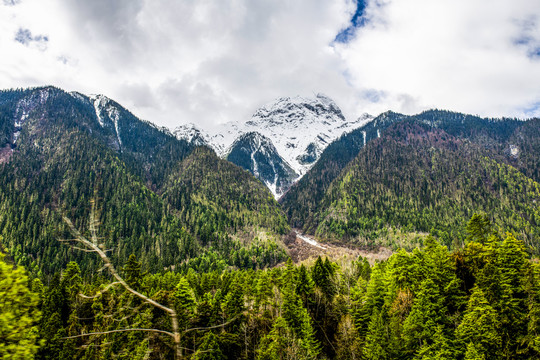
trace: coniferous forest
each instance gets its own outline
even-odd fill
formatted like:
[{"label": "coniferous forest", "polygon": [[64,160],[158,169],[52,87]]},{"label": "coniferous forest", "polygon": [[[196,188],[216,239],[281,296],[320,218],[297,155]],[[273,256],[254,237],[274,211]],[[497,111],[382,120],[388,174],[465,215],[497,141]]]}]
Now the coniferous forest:
[{"label": "coniferous forest", "polygon": [[[217,156],[212,149],[175,138],[167,131],[137,118],[109,98],[98,109],[87,95],[46,88],[0,91],[0,359],[540,359],[540,238],[540,124],[539,120],[486,119],[434,109],[414,117],[388,112],[330,144],[310,171],[278,201],[253,174]],[[301,231],[321,243],[306,253],[296,232]],[[390,256],[372,257],[384,248]]]}]

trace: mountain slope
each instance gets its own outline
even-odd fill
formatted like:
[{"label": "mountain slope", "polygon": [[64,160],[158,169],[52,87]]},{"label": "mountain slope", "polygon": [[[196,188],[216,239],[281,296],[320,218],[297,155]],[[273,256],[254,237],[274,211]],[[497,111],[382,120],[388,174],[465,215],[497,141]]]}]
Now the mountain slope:
[{"label": "mountain slope", "polygon": [[448,134],[459,139],[465,139],[477,145],[479,150],[498,162],[504,163],[515,167],[535,181],[540,181],[536,164],[540,163],[540,151],[534,151],[538,146],[539,138],[534,129],[539,120],[521,121],[514,119],[485,119],[474,116],[447,111],[435,110],[430,110],[413,116],[407,116],[389,112],[380,115],[373,121],[343,136],[330,145],[321,156],[319,162],[301,179],[296,183],[284,197],[280,200],[293,226],[298,227],[304,227],[306,222],[310,222],[330,184],[367,143],[383,134],[386,128],[396,122],[408,120],[413,120],[444,131]]},{"label": "mountain slope", "polygon": [[285,234],[289,229],[285,216],[266,187],[258,181],[248,172],[227,161],[222,160],[211,150],[203,147],[195,150],[190,156],[180,163],[176,172],[171,174],[162,197],[179,212],[179,218],[188,223],[190,218],[197,218],[195,228],[200,229],[205,238],[225,232],[236,233],[243,230],[249,231],[253,228],[263,228],[271,230],[279,234]]},{"label": "mountain slope", "polygon": [[177,127],[172,131],[175,137],[180,140],[184,140],[193,145],[198,146],[203,146],[212,147],[211,142],[209,135],[200,129],[194,124],[190,123],[191,124],[185,124]]},{"label": "mountain slope", "polygon": [[332,181],[337,177],[349,162],[357,156],[359,151],[370,141],[379,137],[382,131],[395,122],[403,119],[406,116],[391,112],[385,112],[365,125],[348,133],[343,135],[338,139],[333,142],[324,150],[319,159],[311,169],[297,182],[293,185],[290,189],[280,200],[280,201],[293,227],[303,228],[305,222],[313,216]]},{"label": "mountain slope", "polygon": [[293,97],[280,98],[260,108],[255,112],[250,120],[243,123],[226,124],[218,127],[212,137],[213,142],[220,144],[226,149],[240,134],[255,131],[271,139],[278,152],[298,175],[303,175],[315,162],[326,146],[345,132],[353,129],[367,120],[369,116],[353,121],[347,121],[334,101],[322,94],[317,94],[315,98]]},{"label": "mountain slope", "polygon": [[396,242],[401,237],[399,233],[416,232],[431,232],[443,239],[449,245],[456,245],[466,236],[460,224],[465,223],[475,212],[487,214],[497,227],[515,231],[531,245],[539,249],[537,239],[540,234],[540,210],[536,204],[540,201],[540,185],[511,166],[496,161],[488,156],[490,152],[469,140],[453,136],[441,129],[434,128],[416,119],[409,119],[393,125],[376,140],[363,149],[330,186],[316,213],[305,227],[322,238],[339,239],[367,244],[381,241]]},{"label": "mountain slope", "polygon": [[[182,264],[207,252],[219,242],[219,247],[212,250],[225,254],[223,264],[234,264],[227,261],[229,252],[251,245],[253,239],[246,236],[243,243],[234,242],[230,235],[242,230],[258,229],[278,241],[280,234],[287,231],[286,220],[270,192],[247,172],[217,157],[209,150],[206,158],[214,156],[214,161],[196,160],[201,177],[189,170],[194,160],[201,152],[186,142],[178,140],[170,134],[123,111],[117,103],[100,99],[99,105],[103,110],[97,111],[90,97],[79,94],[70,94],[58,89],[48,87],[15,92],[7,91],[0,93],[0,116],[4,151],[3,163],[0,167],[0,229],[2,246],[11,253],[17,262],[35,270],[40,269],[49,274],[58,270],[70,260],[77,260],[85,270],[97,270],[98,259],[71,248],[57,240],[72,238],[60,217],[66,214],[82,231],[87,231],[91,203],[95,201],[99,210],[100,234],[115,263],[122,263],[134,252],[149,268],[156,269]],[[177,200],[171,193],[175,186],[169,186],[172,177],[197,182],[196,186],[183,186]],[[233,265],[259,266],[281,260],[282,249],[275,248],[275,258],[258,258],[250,263],[244,262]],[[210,237],[200,228],[209,225],[217,229]],[[263,242],[254,252],[272,245]],[[199,199],[211,199],[212,207]],[[192,199],[191,203],[183,203],[181,198]],[[249,248],[243,255],[250,258]],[[180,200],[181,208],[175,208]],[[249,183],[249,192],[244,186]]]},{"label": "mountain slope", "polygon": [[283,193],[289,189],[292,183],[298,176],[294,171],[283,159],[278,153],[270,139],[256,132],[250,132],[240,136],[231,146],[226,157],[227,160],[249,171],[269,188],[276,198],[279,198]]}]

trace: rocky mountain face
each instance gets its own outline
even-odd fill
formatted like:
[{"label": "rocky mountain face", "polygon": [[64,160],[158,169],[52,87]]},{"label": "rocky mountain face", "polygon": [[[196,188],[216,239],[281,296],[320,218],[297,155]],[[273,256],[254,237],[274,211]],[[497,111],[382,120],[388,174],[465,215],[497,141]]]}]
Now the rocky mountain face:
[{"label": "rocky mountain face", "polygon": [[172,133],[179,139],[185,140],[189,143],[196,146],[202,146],[213,147],[210,145],[212,141],[207,133],[198,128],[194,123],[190,123],[188,124],[184,124],[176,127]]},{"label": "rocky mountain face", "polygon": [[257,132],[249,132],[239,136],[231,146],[226,156],[227,160],[249,171],[259,179],[271,190],[274,195],[279,195],[284,193],[291,185],[298,175],[282,157],[281,157],[270,139]]},{"label": "rocky mountain face", "polygon": [[[314,98],[296,97],[283,97],[260,108],[255,112],[250,120],[243,122],[232,122],[220,125],[207,132],[203,131],[192,124],[179,126],[173,132],[177,137],[191,142],[194,139],[202,139],[201,143],[209,144],[219,155],[251,171],[273,191],[274,195],[278,198],[287,191],[289,186],[305,174],[316,162],[326,147],[341,135],[354,129],[369,121],[373,118],[367,114],[353,121],[348,121],[336,103],[325,95],[317,94]],[[247,144],[246,139],[236,142],[245,134],[255,132],[265,137],[275,150],[266,153],[274,159],[267,157],[263,160],[264,155],[260,151],[256,161],[261,163],[248,166],[246,162],[236,155],[229,156],[233,150],[238,152],[242,144]],[[276,161],[283,164],[282,169],[288,168],[293,171],[273,171],[255,174],[252,169],[264,168],[265,164],[276,163]],[[243,152],[247,154],[252,150],[253,145],[249,145]],[[274,173],[278,173],[277,178],[272,178]],[[282,160],[277,161],[276,153]]]}]

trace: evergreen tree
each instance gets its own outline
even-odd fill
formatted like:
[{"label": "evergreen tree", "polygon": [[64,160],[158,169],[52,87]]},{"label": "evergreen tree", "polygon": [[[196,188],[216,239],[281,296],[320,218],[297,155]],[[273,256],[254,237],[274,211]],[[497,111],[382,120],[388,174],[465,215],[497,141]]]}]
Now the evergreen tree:
[{"label": "evergreen tree", "polygon": [[450,340],[445,336],[443,326],[438,325],[431,344],[425,343],[420,349],[418,353],[419,358],[427,360],[437,360],[456,359],[456,352],[454,346]]},{"label": "evergreen tree", "polygon": [[188,282],[185,277],[182,277],[176,286],[176,290],[174,294],[174,303],[178,318],[179,326],[182,328],[186,328],[189,322],[193,315],[194,311],[196,307],[196,301],[191,288]]},{"label": "evergreen tree", "polygon": [[202,343],[192,357],[195,360],[225,360],[226,358],[221,351],[219,344],[218,344],[216,336],[211,332],[207,332],[203,338]]},{"label": "evergreen tree", "polygon": [[462,352],[464,352],[469,343],[473,343],[475,352],[484,355],[488,358],[496,358],[502,355],[500,346],[502,342],[501,336],[499,332],[501,325],[496,312],[486,299],[482,290],[476,286],[473,290],[468,302],[462,321],[456,330],[456,339],[460,347]]},{"label": "evergreen tree", "polygon": [[62,275],[62,279],[61,284],[71,303],[74,303],[76,299],[80,292],[82,284],[82,279],[80,275],[80,268],[76,262],[69,262],[65,270]]},{"label": "evergreen tree", "polygon": [[314,287],[314,283],[306,267],[302,263],[298,269],[298,280],[296,288],[296,292],[300,298],[305,308],[308,308],[311,298],[313,294]]},{"label": "evergreen tree", "polygon": [[383,316],[379,309],[375,309],[372,314],[367,331],[363,352],[364,357],[371,360],[382,359],[389,359],[388,348],[388,341],[387,330]]},{"label": "evergreen tree", "polygon": [[478,348],[473,342],[469,342],[466,350],[464,360],[486,360],[486,357]]},{"label": "evergreen tree", "polygon": [[487,240],[490,234],[492,225],[489,219],[487,216],[474,213],[473,215],[467,224],[466,230],[468,234],[468,241],[475,241],[484,244]]},{"label": "evergreen tree", "polygon": [[434,282],[428,278],[421,283],[420,289],[413,302],[412,308],[410,313],[403,324],[403,336],[409,350],[412,354],[416,353],[421,348],[429,345],[432,341],[438,325],[443,324],[443,318],[446,314],[443,304],[443,300]]},{"label": "evergreen tree", "polygon": [[124,279],[128,285],[132,288],[136,290],[140,290],[142,282],[143,275],[141,272],[141,262],[139,262],[134,254],[131,254],[128,260],[123,268],[124,275]]},{"label": "evergreen tree", "polygon": [[527,287],[529,296],[527,303],[528,303],[528,315],[527,334],[524,338],[524,342],[527,346],[527,350],[525,353],[531,358],[536,357],[540,357],[540,263],[536,263],[531,266],[529,274]]},{"label": "evergreen tree", "polygon": [[269,302],[273,295],[273,285],[271,282],[267,272],[265,271],[261,271],[258,279],[256,287],[255,304],[258,309],[262,305],[264,310],[266,310]]}]

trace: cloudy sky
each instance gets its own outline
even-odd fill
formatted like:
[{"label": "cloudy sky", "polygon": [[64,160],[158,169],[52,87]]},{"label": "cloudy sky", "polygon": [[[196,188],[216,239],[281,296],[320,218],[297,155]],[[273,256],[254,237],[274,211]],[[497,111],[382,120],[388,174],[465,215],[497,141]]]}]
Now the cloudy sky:
[{"label": "cloudy sky", "polygon": [[280,96],[310,96],[320,91],[333,98],[351,120],[366,112],[376,115],[389,109],[410,114],[429,108],[442,108],[486,116],[540,117],[540,6],[536,0],[173,0],[0,0],[0,88],[52,85],[89,94],[100,93],[115,99],[142,118],[170,127],[191,121],[205,127],[232,120],[248,120],[258,107]]}]

